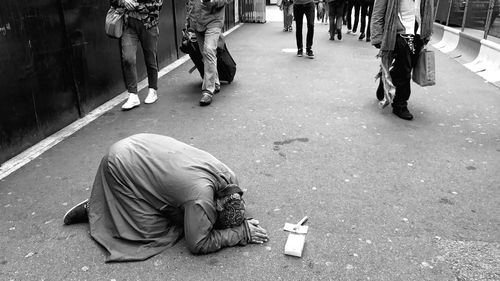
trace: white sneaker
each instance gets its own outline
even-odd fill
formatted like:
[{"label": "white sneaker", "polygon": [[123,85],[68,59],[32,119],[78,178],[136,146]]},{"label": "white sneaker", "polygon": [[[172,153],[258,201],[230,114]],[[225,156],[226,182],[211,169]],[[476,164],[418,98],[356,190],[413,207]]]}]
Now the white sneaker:
[{"label": "white sneaker", "polygon": [[145,104],[150,104],[156,102],[158,98],[157,95],[156,90],[151,88],[149,88],[149,91],[147,96],[145,100],[144,101]]},{"label": "white sneaker", "polygon": [[129,110],[139,106],[140,105],[140,101],[138,96],[137,94],[129,93],[129,95],[128,99],[125,104],[122,105],[122,109],[125,110]]}]

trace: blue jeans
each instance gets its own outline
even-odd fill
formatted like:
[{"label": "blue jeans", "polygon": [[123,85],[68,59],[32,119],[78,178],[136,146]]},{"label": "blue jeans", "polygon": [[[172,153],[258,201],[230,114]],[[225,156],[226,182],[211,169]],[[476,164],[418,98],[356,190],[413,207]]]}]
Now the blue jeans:
[{"label": "blue jeans", "polygon": [[136,59],[137,47],[140,42],[142,48],[147,71],[149,88],[157,89],[158,72],[157,51],[157,46],[159,34],[159,30],[158,26],[148,29],[144,25],[141,21],[134,18],[129,17],[128,22],[124,30],[120,41],[122,65],[124,78],[127,90],[131,93],[137,93],[137,74]]},{"label": "blue jeans", "polygon": [[336,34],[336,30],[341,30],[342,28],[343,16],[344,5],[344,1],[342,0],[338,0],[336,1],[330,2],[328,3],[329,9],[329,15],[328,13],[330,24],[330,37],[332,37]]},{"label": "blue jeans", "polygon": [[286,29],[288,29],[292,27],[293,15],[293,4],[288,4],[290,5],[283,5],[283,16],[284,20],[283,21],[285,30]]},{"label": "blue jeans", "polygon": [[314,20],[315,6],[313,2],[305,4],[294,4],[293,7],[294,16],[296,23],[296,41],[298,49],[303,49],[302,31],[303,19],[304,15],[306,16],[307,26],[306,49],[311,49],[313,43],[314,29]]},{"label": "blue jeans", "polygon": [[203,32],[196,31],[196,36],[199,47],[201,52],[203,56],[204,70],[204,74],[202,86],[202,93],[209,93],[214,94],[216,87],[220,87],[220,82],[218,77],[217,66],[217,49],[219,38],[221,34],[221,28],[213,27],[209,28]]}]

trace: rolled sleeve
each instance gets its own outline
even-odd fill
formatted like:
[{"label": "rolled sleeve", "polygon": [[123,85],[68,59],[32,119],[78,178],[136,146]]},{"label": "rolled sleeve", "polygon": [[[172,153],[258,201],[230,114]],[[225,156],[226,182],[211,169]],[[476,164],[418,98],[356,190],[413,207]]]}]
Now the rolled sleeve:
[{"label": "rolled sleeve", "polygon": [[218,251],[222,248],[238,245],[247,245],[249,238],[249,229],[246,222],[237,227],[225,229],[214,229],[213,224],[210,220],[206,212],[198,202],[194,201],[186,202],[184,209],[184,229],[186,241],[189,249],[193,254],[204,254]]}]

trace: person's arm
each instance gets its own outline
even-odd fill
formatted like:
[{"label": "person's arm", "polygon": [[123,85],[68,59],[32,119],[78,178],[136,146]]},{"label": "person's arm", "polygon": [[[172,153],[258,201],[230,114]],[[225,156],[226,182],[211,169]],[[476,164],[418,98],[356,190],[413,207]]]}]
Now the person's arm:
[{"label": "person's arm", "polygon": [[251,242],[251,236],[248,222],[246,221],[241,225],[237,227],[225,229],[215,229],[206,212],[199,203],[195,200],[186,203],[184,207],[184,229],[186,241],[189,249],[193,254],[204,254],[217,251],[224,247],[228,247],[238,245],[245,245]]},{"label": "person's arm", "polygon": [[371,44],[379,48],[382,42],[383,33],[384,31],[385,17],[387,2],[387,0],[375,0],[371,20]]},{"label": "person's arm", "polygon": [[233,0],[209,0],[209,2],[212,2],[215,8],[218,9],[222,8],[227,4],[228,4]]}]

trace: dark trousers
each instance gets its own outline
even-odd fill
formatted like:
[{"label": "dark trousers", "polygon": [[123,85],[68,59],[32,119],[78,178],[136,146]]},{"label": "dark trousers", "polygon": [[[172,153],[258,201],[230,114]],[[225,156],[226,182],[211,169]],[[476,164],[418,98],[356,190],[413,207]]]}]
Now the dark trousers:
[{"label": "dark trousers", "polygon": [[410,86],[411,82],[411,73],[413,68],[416,64],[420,51],[423,47],[423,43],[418,34],[414,37],[415,54],[412,53],[406,40],[398,34],[396,40],[394,52],[393,51],[394,58],[390,72],[391,78],[396,90],[393,102],[393,107],[402,107],[406,106],[410,96],[411,90]]},{"label": "dark trousers", "polygon": [[[353,30],[351,31],[356,32],[359,20],[360,8],[360,0],[348,0],[347,18],[346,16],[348,30]],[[351,25],[352,11],[353,7],[354,9],[354,21],[353,25]]]},{"label": "dark trousers", "polygon": [[[373,1],[365,1],[367,0],[361,2],[361,24],[360,31],[361,33],[365,33],[365,26],[366,28],[366,38],[370,38],[371,33],[370,32],[371,17],[374,3]],[[368,17],[368,23],[366,26],[366,17]]]},{"label": "dark trousers", "polygon": [[312,48],[314,32],[314,20],[315,6],[313,2],[305,4],[294,4],[293,7],[294,16],[296,24],[296,43],[298,49],[303,49],[303,41],[302,30],[303,20],[304,14],[306,17],[307,24],[306,47],[308,50]]},{"label": "dark trousers", "polygon": [[329,7],[330,35],[332,38],[335,34],[336,30],[340,30],[342,27],[343,16],[344,8],[344,1],[342,0],[339,0],[331,2],[328,3]]},{"label": "dark trousers", "polygon": [[149,88],[157,89],[158,72],[157,51],[157,46],[159,34],[159,30],[158,26],[148,29],[144,25],[141,21],[134,18],[129,17],[127,25],[120,40],[122,65],[123,73],[125,82],[128,92],[133,93],[137,93],[137,67],[136,62],[137,58],[136,54],[139,43],[141,44],[142,49],[147,71]]}]

